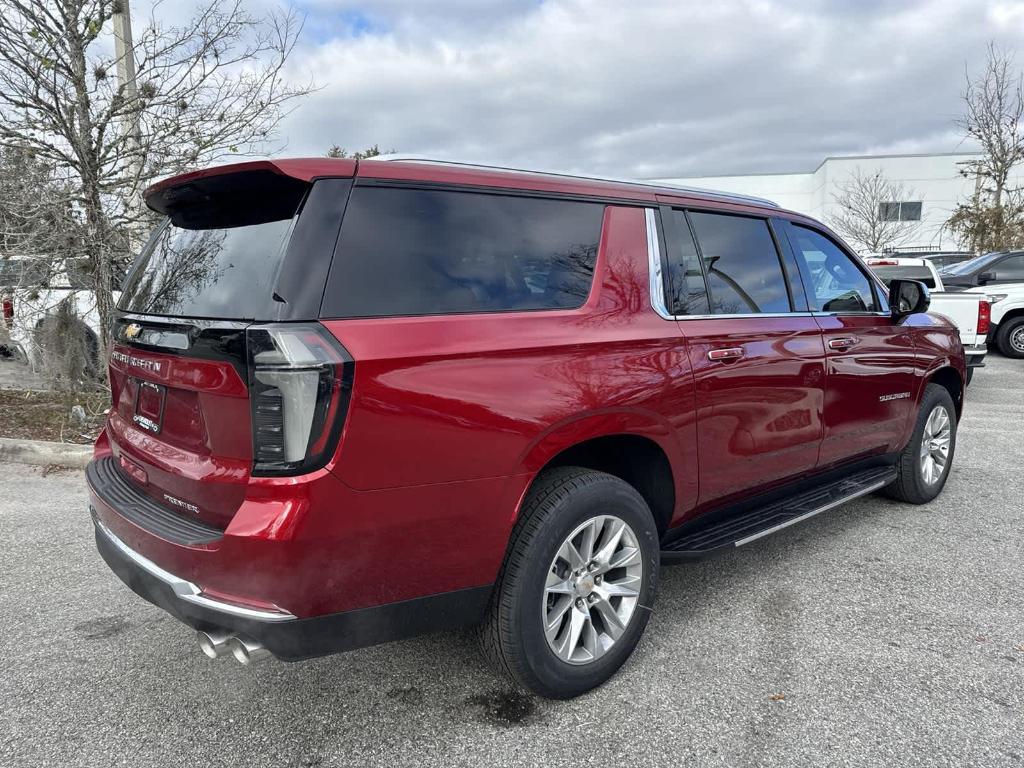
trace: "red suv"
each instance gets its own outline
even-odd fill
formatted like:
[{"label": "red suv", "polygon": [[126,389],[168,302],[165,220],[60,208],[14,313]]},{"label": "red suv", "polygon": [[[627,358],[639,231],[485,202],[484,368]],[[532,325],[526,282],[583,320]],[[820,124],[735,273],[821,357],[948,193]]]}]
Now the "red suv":
[{"label": "red suv", "polygon": [[292,661],[459,625],[480,625],[484,649],[515,682],[548,697],[572,697],[606,681],[633,651],[652,612],[660,563],[689,560],[750,542],[874,490],[917,504],[934,499],[949,475],[964,390],[964,354],[955,328],[927,310],[927,288],[913,281],[893,281],[889,294],[840,240],[820,223],[760,200],[694,190],[437,163],[307,159],[244,163],[178,176],[148,189],[145,202],[164,218],[128,275],[116,318],[110,364],[113,406],[87,473],[99,552],[134,591],[199,631],[200,646],[211,657],[229,651],[242,663],[266,653]]}]

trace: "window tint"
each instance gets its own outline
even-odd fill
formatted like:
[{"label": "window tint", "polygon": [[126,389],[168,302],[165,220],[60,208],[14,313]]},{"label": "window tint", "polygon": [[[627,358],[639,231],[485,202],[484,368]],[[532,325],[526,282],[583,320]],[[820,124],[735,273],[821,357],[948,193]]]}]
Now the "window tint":
[{"label": "window tint", "polygon": [[1024,255],[1015,255],[1000,261],[994,268],[996,280],[1019,280],[1024,281]]},{"label": "window tint", "polygon": [[705,281],[694,239],[685,212],[673,209],[670,225],[672,230],[668,252],[667,287],[667,301],[669,312],[674,315],[699,314],[707,314],[709,310]]},{"label": "window tint", "polygon": [[702,255],[712,314],[786,313],[791,310],[785,279],[777,251],[766,221],[747,217],[695,212],[691,212],[690,217]]},{"label": "window tint", "polygon": [[580,307],[590,293],[604,209],[603,204],[460,192],[358,187],[354,190],[344,219],[338,248],[331,270],[322,315],[329,317],[353,317],[502,311]]},{"label": "window tint", "polygon": [[292,224],[291,218],[243,226],[208,229],[182,229],[168,221],[140,255],[139,262],[127,278],[119,307],[126,311],[148,314],[238,319],[268,316],[273,286]]},{"label": "window tint", "polygon": [[218,174],[152,195],[146,202],[170,217],[156,229],[125,279],[120,309],[146,314],[234,319],[268,319],[276,317],[282,305],[272,295],[291,232],[309,185],[275,173],[261,172]]},{"label": "window tint", "polygon": [[852,259],[830,240],[817,232],[798,225],[791,225],[789,229],[794,241],[793,245],[798,257],[804,261],[810,282],[808,292],[812,310],[828,312],[854,312],[877,311],[870,280],[859,268]]}]

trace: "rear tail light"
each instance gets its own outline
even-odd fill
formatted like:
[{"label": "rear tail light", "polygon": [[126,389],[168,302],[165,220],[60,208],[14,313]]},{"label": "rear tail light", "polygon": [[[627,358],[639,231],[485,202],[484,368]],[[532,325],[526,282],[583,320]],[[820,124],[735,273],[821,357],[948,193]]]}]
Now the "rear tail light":
[{"label": "rear tail light", "polygon": [[8,328],[13,328],[14,308],[14,299],[11,297],[4,297],[2,300],[2,315],[4,326]]},{"label": "rear tail light", "polygon": [[247,331],[250,395],[254,448],[254,475],[294,475],[318,469],[329,460],[335,449],[348,406],[354,368],[351,356],[323,327],[316,324],[282,324],[250,327]]},{"label": "rear tail light", "polygon": [[990,331],[991,321],[991,306],[990,302],[986,300],[979,301],[977,320],[977,325],[976,332],[979,334],[986,334]]}]

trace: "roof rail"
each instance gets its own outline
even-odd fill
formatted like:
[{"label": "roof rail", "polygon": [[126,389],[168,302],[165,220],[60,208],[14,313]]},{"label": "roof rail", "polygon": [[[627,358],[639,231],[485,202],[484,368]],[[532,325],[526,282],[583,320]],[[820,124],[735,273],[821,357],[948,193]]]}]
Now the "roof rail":
[{"label": "roof rail", "polygon": [[712,196],[723,199],[775,208],[781,208],[776,202],[765,198],[710,189],[662,183],[654,184],[647,182],[613,177],[581,175],[561,172],[541,171],[502,166],[444,160],[411,155],[391,154],[377,156],[368,159],[380,161],[397,161],[430,164],[486,170],[494,170],[590,181],[604,181],[645,188],[652,190],[677,191],[694,194]]}]

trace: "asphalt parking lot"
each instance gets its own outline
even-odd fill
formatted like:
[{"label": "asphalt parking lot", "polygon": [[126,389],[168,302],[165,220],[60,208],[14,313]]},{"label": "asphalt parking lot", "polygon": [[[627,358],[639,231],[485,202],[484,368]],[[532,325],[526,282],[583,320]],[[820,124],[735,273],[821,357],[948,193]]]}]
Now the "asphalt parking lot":
[{"label": "asphalt parking lot", "polygon": [[569,703],[520,697],[485,667],[468,632],[443,634],[292,665],[271,660],[250,668],[200,655],[191,632],[132,594],[111,574],[94,551],[81,473],[0,464],[0,521],[8,539],[0,563],[0,645],[4,666],[0,681],[0,766],[227,766],[586,765],[1005,766],[1024,764],[1024,550],[1020,532],[1024,518],[1024,362],[993,356],[971,386],[952,476],[942,497],[926,507],[910,507],[872,496],[713,561],[665,569],[655,615],[634,657],[607,686]]}]

